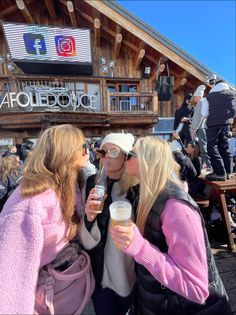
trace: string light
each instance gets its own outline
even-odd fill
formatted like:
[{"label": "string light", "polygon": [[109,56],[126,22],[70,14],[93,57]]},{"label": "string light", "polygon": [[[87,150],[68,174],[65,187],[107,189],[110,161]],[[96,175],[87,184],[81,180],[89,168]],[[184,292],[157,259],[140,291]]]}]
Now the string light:
[{"label": "string light", "polygon": [[16,71],[16,67],[14,63],[12,62],[12,58],[10,54],[8,52],[6,56],[6,57],[2,55],[0,55],[0,64],[4,64],[6,63],[8,71],[12,72]]}]

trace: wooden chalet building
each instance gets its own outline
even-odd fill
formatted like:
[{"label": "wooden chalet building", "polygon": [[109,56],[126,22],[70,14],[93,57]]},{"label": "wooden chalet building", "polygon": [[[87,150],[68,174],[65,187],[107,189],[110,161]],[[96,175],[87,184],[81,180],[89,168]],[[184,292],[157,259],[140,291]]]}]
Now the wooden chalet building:
[{"label": "wooden chalet building", "polygon": [[[137,135],[151,134],[153,126],[158,123],[158,117],[173,117],[177,106],[181,104],[186,93],[191,92],[200,84],[205,82],[205,78],[211,71],[149,26],[124,9],[114,1],[92,0],[5,0],[0,2],[0,19],[1,23],[0,36],[0,139],[13,139],[14,143],[21,143],[30,138],[36,138],[42,128],[55,124],[70,123],[82,128],[87,137],[95,137],[104,135],[109,131],[116,131],[125,130]],[[33,52],[26,49],[29,54],[34,55],[36,59],[22,60],[20,54],[24,55],[25,47],[19,45],[22,40],[17,24],[22,26],[29,36],[36,36],[32,33],[33,25],[37,35],[43,26],[49,34],[55,27],[58,33],[60,28],[89,30],[90,38],[87,43],[92,58],[89,66],[81,64],[77,68],[76,63],[59,62],[43,61],[40,65],[37,55],[46,54],[46,47],[43,53],[41,38],[34,38]],[[175,78],[172,88],[173,95],[169,101],[158,101],[157,84],[157,78],[164,76],[171,76]],[[67,40],[72,41],[67,31]],[[31,26],[31,31],[27,31],[27,25]],[[11,48],[7,37],[11,37]],[[66,46],[57,48],[63,50]]]}]

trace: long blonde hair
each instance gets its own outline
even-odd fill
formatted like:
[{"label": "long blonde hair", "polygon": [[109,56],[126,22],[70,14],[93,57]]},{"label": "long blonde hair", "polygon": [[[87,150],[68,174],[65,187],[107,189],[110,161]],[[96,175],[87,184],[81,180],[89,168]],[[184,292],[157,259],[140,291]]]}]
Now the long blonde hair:
[{"label": "long blonde hair", "polygon": [[11,155],[13,156],[9,156],[1,158],[0,165],[0,179],[4,181],[6,181],[10,175],[11,176],[14,178],[17,178],[19,174],[19,166],[17,160],[17,156]]},{"label": "long blonde hair", "polygon": [[20,187],[21,187],[21,195],[25,197],[32,196],[43,192],[49,188],[55,190],[58,196],[62,210],[63,218],[69,225],[69,230],[68,239],[72,239],[76,232],[77,224],[74,219],[75,204],[76,198],[76,182],[78,170],[74,165],[75,156],[78,151],[82,152],[82,148],[84,141],[84,136],[81,130],[71,125],[57,125],[59,126],[48,127],[41,135],[36,145],[26,163]]},{"label": "long blonde hair", "polygon": [[182,187],[177,175],[179,168],[173,157],[169,144],[165,141],[155,137],[147,136],[148,137],[139,138],[135,145],[135,151],[137,155],[138,162],[140,186],[140,192],[139,203],[137,211],[137,220],[136,222],[142,234],[144,233],[145,226],[148,215],[155,201],[160,193],[164,188],[168,180],[176,183],[180,187]]}]

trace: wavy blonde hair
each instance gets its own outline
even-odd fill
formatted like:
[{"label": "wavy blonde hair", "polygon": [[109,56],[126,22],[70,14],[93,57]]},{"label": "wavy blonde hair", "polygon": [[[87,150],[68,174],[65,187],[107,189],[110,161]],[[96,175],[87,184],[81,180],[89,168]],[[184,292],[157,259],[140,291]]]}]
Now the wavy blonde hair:
[{"label": "wavy blonde hair", "polygon": [[12,176],[14,178],[18,177],[19,173],[19,166],[17,162],[17,157],[13,155],[14,156],[9,156],[1,158],[0,165],[0,179],[4,180],[3,181],[7,180],[8,176]]},{"label": "wavy blonde hair", "polygon": [[32,196],[43,192],[49,188],[55,190],[59,199],[62,211],[64,221],[68,223],[69,229],[68,239],[72,239],[76,233],[77,225],[74,214],[76,197],[76,182],[78,170],[74,165],[75,158],[78,151],[82,152],[82,147],[85,141],[84,136],[81,130],[69,124],[67,125],[61,125],[50,127],[42,133],[36,145],[26,162],[20,188],[21,186],[21,195],[25,197]]},{"label": "wavy blonde hair", "polygon": [[150,211],[155,201],[160,193],[164,188],[167,182],[167,181],[171,181],[181,187],[181,183],[178,178],[179,168],[173,157],[169,144],[165,141],[155,137],[147,136],[148,137],[139,138],[135,145],[135,151],[137,155],[139,171],[140,188],[140,192],[139,203],[137,211],[137,219],[136,223],[139,228],[142,235],[144,232],[146,221]]}]

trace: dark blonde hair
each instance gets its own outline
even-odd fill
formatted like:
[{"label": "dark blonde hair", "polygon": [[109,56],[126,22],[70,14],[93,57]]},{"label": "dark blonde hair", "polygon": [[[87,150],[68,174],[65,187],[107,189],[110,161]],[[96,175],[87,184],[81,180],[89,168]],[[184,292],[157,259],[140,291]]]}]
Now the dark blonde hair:
[{"label": "dark blonde hair", "polygon": [[7,180],[8,176],[12,176],[14,178],[18,177],[19,173],[19,167],[17,159],[17,156],[11,155],[13,156],[9,156],[1,158],[0,165],[0,179],[4,180],[3,181]]},{"label": "dark blonde hair", "polygon": [[85,141],[84,136],[81,130],[71,125],[60,125],[56,126],[50,127],[41,134],[36,146],[27,160],[24,170],[24,172],[20,187],[21,187],[21,195],[25,197],[32,196],[43,192],[49,188],[55,190],[59,198],[63,216],[63,219],[69,224],[69,233],[68,238],[72,239],[76,232],[78,222],[75,222],[74,217],[76,193],[76,182],[78,169],[75,168],[73,163],[78,151],[82,152],[82,147]]}]

